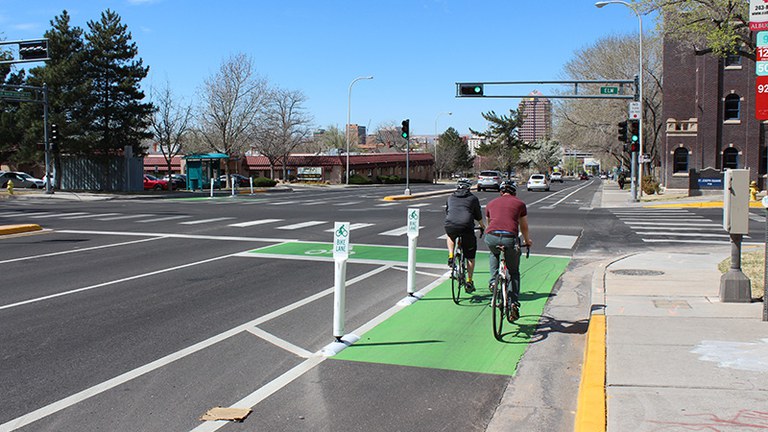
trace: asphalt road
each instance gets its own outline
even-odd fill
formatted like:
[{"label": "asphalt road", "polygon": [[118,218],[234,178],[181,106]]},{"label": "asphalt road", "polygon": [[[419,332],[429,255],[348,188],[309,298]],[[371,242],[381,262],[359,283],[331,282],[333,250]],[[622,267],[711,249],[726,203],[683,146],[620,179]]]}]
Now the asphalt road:
[{"label": "asphalt road", "polygon": [[[482,337],[460,330],[435,338],[449,347],[441,359],[417,352],[416,368],[405,360],[408,350],[429,343],[429,336],[412,342],[360,341],[392,355],[392,361],[342,360],[315,355],[332,341],[334,265],[320,246],[316,260],[274,253],[275,245],[331,242],[334,221],[351,222],[351,245],[406,247],[406,209],[419,208],[421,217],[418,246],[435,259],[422,262],[416,275],[416,289],[434,289],[431,305],[439,304],[446,274],[443,229],[445,195],[389,203],[381,197],[402,193],[402,186],[299,189],[286,193],[171,199],[142,198],[105,201],[26,200],[0,203],[0,223],[38,223],[51,232],[0,239],[0,327],[0,395],[0,431],[326,430],[330,431],[455,430],[490,430],[511,422],[525,430],[567,430],[576,403],[574,373],[579,367],[588,306],[588,265],[597,257],[644,246],[642,236],[616,214],[592,205],[601,182],[593,180],[552,185],[552,192],[519,192],[528,205],[536,264],[572,260],[562,280],[544,280],[543,310],[530,314],[530,331],[521,338],[481,349],[505,354],[519,351],[520,363],[510,360],[509,373],[484,368],[482,358],[456,366],[464,356],[461,345]],[[405,263],[352,262],[347,266],[346,333],[366,331],[379,322],[391,323],[399,300],[405,296]],[[484,322],[482,296],[457,308],[431,310],[428,298],[419,302],[429,328],[440,331],[450,328],[443,317],[456,312],[459,320],[470,316],[465,327],[490,337],[490,325]],[[212,406],[244,406],[255,409],[245,423],[202,422],[197,419]],[[524,416],[526,405],[550,403],[547,413]],[[516,409],[504,409],[505,399],[527,389]],[[554,399],[541,389],[531,392],[529,387],[545,385],[558,388]],[[412,185],[412,193],[446,188],[432,185]],[[483,205],[498,194],[478,192]],[[540,275],[541,266],[529,273]]]}]

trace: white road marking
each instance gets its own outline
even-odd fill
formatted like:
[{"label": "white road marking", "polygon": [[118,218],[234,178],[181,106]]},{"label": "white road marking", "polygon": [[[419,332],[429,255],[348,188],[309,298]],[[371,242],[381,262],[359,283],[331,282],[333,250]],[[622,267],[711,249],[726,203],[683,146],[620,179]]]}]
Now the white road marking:
[{"label": "white road marking", "polygon": [[30,213],[18,212],[12,212],[10,213],[6,213],[0,214],[0,218],[7,218],[14,217],[25,216],[42,215],[50,213],[48,212],[34,212]]},{"label": "white road marking", "polygon": [[262,220],[257,220],[238,223],[231,224],[227,226],[236,227],[247,227],[257,225],[270,223],[283,221],[285,219],[260,219]]},{"label": "white road marking", "polygon": [[294,202],[290,201],[285,201],[283,202],[277,202],[269,203],[269,205],[275,205],[275,206],[279,205],[283,205],[294,204]]},{"label": "white road marking", "polygon": [[311,352],[282,339],[257,327],[252,327],[247,329],[247,331],[264,340],[289,352],[290,352],[299,357],[308,358],[312,356]]},{"label": "white road marking", "polygon": [[145,217],[150,217],[155,216],[152,214],[134,214],[130,215],[116,216],[113,217],[99,218],[95,220],[104,221],[113,221],[118,220],[133,219]]},{"label": "white road marking", "polygon": [[234,219],[234,217],[218,217],[220,218],[215,218],[199,220],[189,221],[185,222],[181,222],[178,224],[185,225],[191,225],[202,224],[221,221],[225,220]]},{"label": "white road marking", "polygon": [[647,225],[670,226],[693,227],[722,227],[722,224],[713,223],[711,222],[707,223],[689,222],[632,222],[631,225]]},{"label": "white road marking", "polygon": [[102,217],[120,215],[123,213],[102,213],[100,214],[86,214],[84,215],[65,217],[61,219],[78,219],[91,218]]},{"label": "white road marking", "polygon": [[[646,231],[642,231],[640,232],[636,232],[636,234],[641,235],[662,236],[677,237],[715,237],[730,238],[729,234],[725,233],[718,234],[714,233],[699,233],[701,232],[693,233],[676,233],[668,232]],[[745,235],[745,239],[750,237]]]},{"label": "white road marking", "polygon": [[[380,233],[377,235],[392,236],[401,236],[407,233],[408,226],[404,226],[399,228],[398,228],[388,231]],[[419,226],[420,229],[424,228],[424,226]]]},{"label": "white road marking", "polygon": [[551,248],[568,249],[572,249],[574,245],[578,238],[578,236],[564,235],[558,235],[553,236],[552,240],[544,247]]},{"label": "white road marking", "polygon": [[294,239],[264,238],[232,236],[219,236],[203,235],[187,234],[165,233],[132,232],[110,231],[69,230],[56,230],[56,232],[74,234],[108,235],[127,236],[154,237],[180,238],[187,239],[212,240],[237,241],[278,243],[287,242],[296,242],[300,240]]},{"label": "white road marking", "polygon": [[674,239],[647,239],[643,238],[641,241],[649,243],[658,243],[665,242],[669,243],[671,242],[678,243],[701,244],[705,244],[722,245],[731,244],[730,241],[703,240],[696,240]]},{"label": "white road marking", "polygon": [[633,223],[627,225],[633,229],[649,229],[675,231],[723,231],[722,226],[714,227],[694,227],[672,226],[664,226],[660,225],[650,226],[642,226],[636,225]]},{"label": "white road marking", "polygon": [[279,227],[276,229],[287,230],[292,230],[313,226],[328,223],[327,221],[310,221],[306,222],[300,223]]},{"label": "white road marking", "polygon": [[165,237],[153,237],[151,238],[131,241],[113,244],[97,246],[93,247],[78,249],[65,251],[50,253],[37,255],[10,259],[0,261],[0,264],[41,258],[82,252],[106,248],[139,243],[161,239]]},{"label": "white road marking", "polygon": [[58,213],[43,215],[36,216],[32,216],[31,219],[40,219],[45,218],[62,217],[67,216],[84,215],[88,213],[82,212],[74,212],[72,213]]},{"label": "white road marking", "polygon": [[345,206],[357,204],[361,203],[361,201],[352,201],[354,202],[349,202],[334,204],[336,206]]},{"label": "white road marking", "polygon": [[[350,225],[349,229],[352,230],[358,229],[365,228],[369,226],[373,226],[375,224],[367,223],[355,223]],[[334,232],[334,228],[329,229],[325,230],[325,232]]]},{"label": "white road marking", "polygon": [[149,223],[166,221],[186,218],[193,217],[189,215],[178,215],[176,216],[171,216],[155,218],[148,219],[144,220],[136,221],[138,223]]},{"label": "white road marking", "polygon": [[398,205],[400,203],[394,202],[390,202],[392,203],[387,203],[377,204],[374,206],[379,207],[386,207]]}]

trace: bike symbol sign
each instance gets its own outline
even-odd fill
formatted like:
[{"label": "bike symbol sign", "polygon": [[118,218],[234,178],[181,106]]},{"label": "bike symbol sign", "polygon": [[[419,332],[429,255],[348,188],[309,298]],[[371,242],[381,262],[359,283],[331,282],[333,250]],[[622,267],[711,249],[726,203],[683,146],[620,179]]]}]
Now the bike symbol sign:
[{"label": "bike symbol sign", "polygon": [[408,208],[407,225],[407,233],[408,237],[417,237],[419,232],[419,220],[420,216],[419,209],[413,208]]},{"label": "bike symbol sign", "polygon": [[334,259],[347,259],[349,255],[349,235],[350,233],[349,222],[335,222],[334,230],[333,253]]}]

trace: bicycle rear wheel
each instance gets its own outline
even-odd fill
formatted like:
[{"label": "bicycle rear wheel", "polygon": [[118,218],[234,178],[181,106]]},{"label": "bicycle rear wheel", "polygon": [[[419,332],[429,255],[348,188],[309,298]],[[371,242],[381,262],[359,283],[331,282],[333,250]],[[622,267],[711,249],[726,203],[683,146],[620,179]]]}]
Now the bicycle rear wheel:
[{"label": "bicycle rear wheel", "polygon": [[463,280],[462,275],[461,266],[463,255],[461,251],[457,251],[454,257],[453,266],[452,264],[451,273],[452,297],[455,304],[459,304],[461,292],[463,288],[462,283]]},{"label": "bicycle rear wheel", "polygon": [[502,340],[502,334],[503,324],[505,317],[505,313],[504,288],[505,284],[504,281],[500,281],[498,276],[496,276],[491,304],[492,310],[492,317],[493,333],[495,338],[500,341]]}]

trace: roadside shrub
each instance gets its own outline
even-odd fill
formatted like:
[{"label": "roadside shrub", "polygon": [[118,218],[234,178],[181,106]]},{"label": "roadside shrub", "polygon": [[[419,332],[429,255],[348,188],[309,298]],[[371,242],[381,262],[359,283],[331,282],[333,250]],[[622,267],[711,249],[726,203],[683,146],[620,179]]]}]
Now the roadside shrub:
[{"label": "roadside shrub", "polygon": [[660,185],[658,180],[652,176],[647,176],[642,178],[642,187],[643,193],[650,195],[659,193],[660,189]]},{"label": "roadside shrub", "polygon": [[276,185],[278,183],[274,180],[269,178],[263,177],[257,177],[253,179],[254,188],[255,187],[272,187]]},{"label": "roadside shrub", "polygon": [[349,184],[355,184],[359,185],[366,184],[371,184],[372,182],[368,178],[358,174],[354,174],[350,176],[349,180]]},{"label": "roadside shrub", "polygon": [[378,176],[376,180],[380,183],[387,184],[393,184],[404,183],[404,179],[397,175],[386,175],[382,176]]}]

